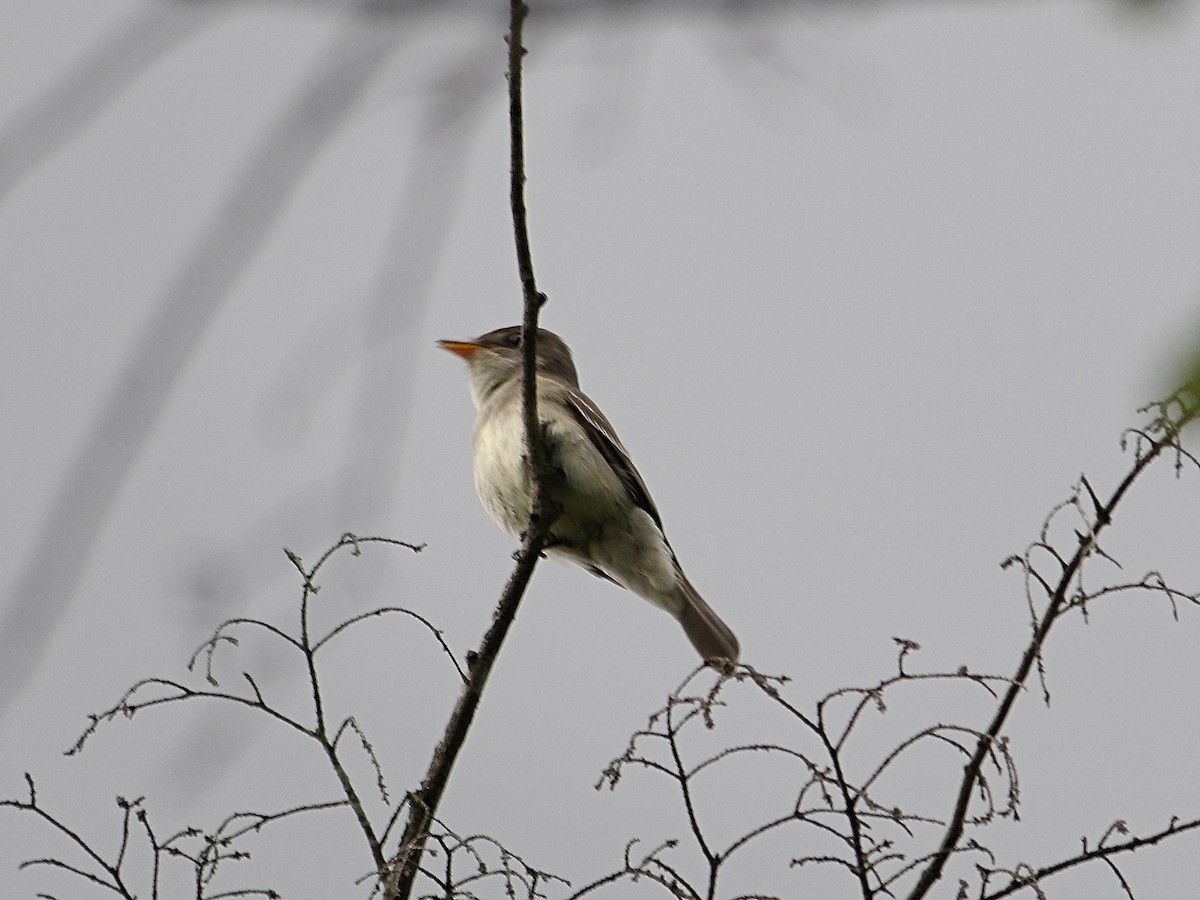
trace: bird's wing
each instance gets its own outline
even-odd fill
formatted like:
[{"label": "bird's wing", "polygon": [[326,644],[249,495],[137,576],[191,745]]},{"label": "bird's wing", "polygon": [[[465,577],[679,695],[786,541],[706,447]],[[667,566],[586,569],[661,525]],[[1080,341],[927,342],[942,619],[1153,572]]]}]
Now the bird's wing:
[{"label": "bird's wing", "polygon": [[575,416],[593,444],[621,479],[635,504],[649,514],[662,532],[663,527],[660,515],[643,480],[611,424],[600,410],[585,394],[574,388],[568,388],[565,392],[568,407]]}]

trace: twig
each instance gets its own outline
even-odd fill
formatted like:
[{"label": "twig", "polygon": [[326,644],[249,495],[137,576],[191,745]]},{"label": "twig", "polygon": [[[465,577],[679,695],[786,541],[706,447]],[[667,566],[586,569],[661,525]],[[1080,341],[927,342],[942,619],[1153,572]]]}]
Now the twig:
[{"label": "twig", "polygon": [[550,473],[536,406],[536,349],[538,313],[546,298],[537,290],[529,241],[524,190],[525,183],[522,98],[523,24],[530,9],[520,0],[513,0],[510,6],[510,26],[507,38],[511,157],[511,179],[510,190],[516,250],[524,300],[523,335],[523,406],[526,446],[534,490],[531,519],[517,555],[517,564],[509,579],[478,652],[470,666],[467,679],[419,789],[409,795],[409,814],[397,853],[386,876],[383,892],[384,900],[409,900],[420,868],[426,842],[455,761],[464,743],[494,664],[546,543],[556,512],[549,496]]},{"label": "twig", "polygon": [[[1158,414],[1147,432],[1138,432],[1140,441],[1135,448],[1135,463],[1104,504],[1094,499],[1095,508],[1087,529],[1070,559],[1063,564],[1063,569],[1042,615],[1036,622],[1033,635],[988,727],[981,734],[972,757],[966,766],[953,812],[941,843],[907,896],[908,900],[923,898],[940,878],[963,833],[970,800],[980,780],[983,765],[1003,729],[1030,672],[1036,662],[1040,664],[1043,645],[1057,619],[1071,607],[1070,589],[1085,560],[1095,549],[1097,536],[1112,522],[1112,513],[1144,470],[1167,449],[1174,448],[1179,453],[1179,430],[1195,413],[1187,409],[1175,419],[1169,414],[1169,399],[1157,405]],[[1089,495],[1096,496],[1088,484]]]},{"label": "twig", "polygon": [[1173,818],[1169,825],[1157,832],[1141,837],[1134,837],[1122,842],[1105,846],[1101,845],[1090,850],[1086,849],[1077,855],[1018,877],[1014,877],[1011,883],[1000,890],[982,895],[982,900],[999,900],[1026,888],[1035,885],[1043,879],[1088,862],[1096,860],[1107,860],[1117,854],[1134,851],[1143,846],[1154,845],[1169,837],[1200,828],[1200,819],[1180,823]]}]

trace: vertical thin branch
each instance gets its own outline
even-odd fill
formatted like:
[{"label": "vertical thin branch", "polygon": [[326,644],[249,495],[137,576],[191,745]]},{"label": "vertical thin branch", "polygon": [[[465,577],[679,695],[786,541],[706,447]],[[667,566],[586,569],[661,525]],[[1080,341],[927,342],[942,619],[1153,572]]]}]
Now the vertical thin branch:
[{"label": "vertical thin branch", "polygon": [[[524,378],[522,395],[525,427],[531,468],[539,475],[545,472],[546,462],[544,448],[538,434],[537,398],[535,377],[538,313],[546,298],[537,289],[528,234],[527,213],[524,193],[525,181],[523,93],[523,59],[526,52],[521,39],[523,24],[529,10],[523,0],[512,0],[508,52],[509,66],[508,71],[511,167],[510,174],[510,201],[513,219],[515,247],[524,303],[523,332],[523,350]],[[535,521],[545,512],[543,491],[537,489],[532,513]],[[539,489],[546,479],[538,478]]]},{"label": "vertical thin branch", "polygon": [[534,488],[531,520],[517,556],[517,564],[507,583],[476,656],[469,669],[467,680],[419,789],[408,796],[409,813],[398,852],[384,881],[384,900],[409,900],[418,875],[426,842],[454,764],[465,741],[495,661],[546,543],[548,532],[556,513],[549,497],[548,461],[537,413],[536,381],[536,342],[538,313],[546,298],[537,291],[529,242],[524,189],[525,184],[522,97],[523,25],[529,9],[521,0],[512,0],[508,37],[508,78],[511,143],[511,199],[515,241],[524,301],[523,336],[523,405],[527,452]]},{"label": "vertical thin branch", "polygon": [[[344,535],[310,570],[306,570],[299,557],[289,552],[288,556],[299,571],[304,580],[300,606],[299,647],[305,659],[314,719],[313,729],[308,734],[319,743],[335,774],[368,844],[377,870],[383,871],[387,864],[383,843],[370,821],[363,803],[336,749],[336,741],[330,739],[326,720],[325,705],[316,662],[316,653],[320,645],[312,642],[310,631],[310,606],[317,589],[314,582],[318,572],[334,550],[358,539],[352,535]],[[261,705],[265,705],[256,685],[253,687]]]},{"label": "vertical thin branch", "polygon": [[836,747],[829,739],[822,716],[821,727],[818,734],[823,743],[833,765],[837,787],[842,796],[850,831],[849,842],[855,854],[854,873],[858,880],[864,900],[869,900],[875,894],[870,885],[870,875],[873,868],[869,865],[864,849],[863,822],[857,805],[862,793],[858,790],[853,797],[842,765],[840,747]]}]

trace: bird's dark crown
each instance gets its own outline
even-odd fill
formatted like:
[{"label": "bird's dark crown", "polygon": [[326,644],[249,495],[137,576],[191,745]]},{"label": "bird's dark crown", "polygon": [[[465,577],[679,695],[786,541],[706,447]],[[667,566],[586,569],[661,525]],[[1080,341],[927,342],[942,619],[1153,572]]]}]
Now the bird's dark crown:
[{"label": "bird's dark crown", "polygon": [[[556,334],[548,330],[539,328],[537,339],[537,362],[539,371],[562,379],[577,388],[580,383],[569,346]],[[519,354],[522,341],[522,326],[509,326],[492,331],[479,337],[475,341],[489,349],[503,353]]]}]

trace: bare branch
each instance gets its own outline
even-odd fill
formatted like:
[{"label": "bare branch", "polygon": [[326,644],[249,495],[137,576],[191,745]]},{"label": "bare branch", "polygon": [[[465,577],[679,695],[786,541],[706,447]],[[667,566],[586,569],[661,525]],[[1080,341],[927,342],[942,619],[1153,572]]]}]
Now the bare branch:
[{"label": "bare branch", "polygon": [[314,656],[322,647],[353,626],[367,620],[391,614],[401,614],[417,620],[426,627],[450,659],[462,681],[467,681],[467,675],[454,653],[445,640],[443,632],[435,626],[425,617],[414,611],[400,607],[381,607],[358,615],[342,622],[312,645]]},{"label": "bare branch", "polygon": [[529,8],[520,0],[512,0],[507,39],[511,166],[510,194],[516,250],[524,300],[523,333],[523,405],[526,447],[534,491],[530,521],[516,563],[478,652],[470,665],[468,677],[419,789],[409,796],[409,815],[398,851],[385,878],[384,900],[408,900],[421,867],[421,855],[455,760],[464,743],[493,666],[545,545],[557,511],[550,498],[551,473],[537,412],[536,357],[538,313],[546,298],[537,290],[530,247],[524,191],[525,180],[522,66],[525,53],[522,34]]},{"label": "bare branch", "polygon": [[[96,733],[101,723],[111,721],[120,716],[131,718],[141,710],[173,703],[198,699],[223,700],[261,711],[306,736],[314,736],[313,731],[263,701],[260,693],[253,699],[224,691],[196,690],[173,680],[155,677],[143,679],[131,686],[113,706],[102,712],[88,716],[90,723],[75,742],[64,754],[70,756],[80,753],[91,736]],[[168,689],[173,693],[144,700],[134,700],[145,688],[158,687]]]},{"label": "bare branch", "polygon": [[[991,721],[977,742],[976,749],[964,773],[950,823],[938,849],[908,895],[908,900],[923,898],[941,877],[948,859],[958,845],[966,822],[969,801],[980,780],[983,764],[1005,725],[1034,662],[1040,663],[1042,649],[1054,624],[1069,606],[1070,587],[1091,550],[1095,539],[1112,520],[1112,514],[1132,486],[1151,463],[1166,450],[1175,449],[1177,462],[1183,452],[1179,442],[1179,431],[1196,413],[1195,405],[1180,406],[1181,412],[1171,415],[1172,404],[1180,405],[1178,394],[1150,407],[1157,414],[1142,436],[1147,443],[1137,443],[1134,464],[1106,501],[1098,506],[1088,522],[1087,539],[1081,541],[1057,582],[1013,677]],[[1043,531],[1043,542],[1047,543],[1048,519]]]},{"label": "bare branch", "polygon": [[[1173,818],[1167,827],[1151,834],[1112,844],[1104,844],[1113,830],[1112,826],[1094,849],[1088,849],[1085,840],[1083,851],[1076,855],[1018,876],[1014,873],[1009,873],[1012,877],[1011,883],[996,891],[983,894],[980,900],[995,900],[1012,895],[1026,888],[1037,885],[1044,879],[1095,860],[1109,860],[1112,856],[1134,851],[1145,846],[1155,845],[1170,837],[1200,828],[1200,819],[1181,822]],[[1122,877],[1122,883],[1128,893],[1130,889]]]}]

